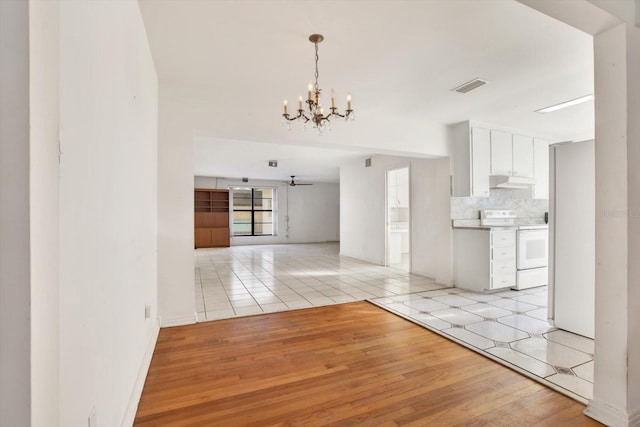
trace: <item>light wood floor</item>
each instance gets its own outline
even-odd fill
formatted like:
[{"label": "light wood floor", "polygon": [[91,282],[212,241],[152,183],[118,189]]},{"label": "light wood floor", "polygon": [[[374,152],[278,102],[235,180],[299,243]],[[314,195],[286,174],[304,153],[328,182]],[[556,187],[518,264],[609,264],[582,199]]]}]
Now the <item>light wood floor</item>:
[{"label": "light wood floor", "polygon": [[218,321],[161,330],[135,421],[135,426],[180,426],[361,425],[384,426],[406,425],[425,426],[485,425],[508,426],[593,426],[600,424],[583,415],[583,405],[484,357],[366,302],[358,302],[310,309]]}]

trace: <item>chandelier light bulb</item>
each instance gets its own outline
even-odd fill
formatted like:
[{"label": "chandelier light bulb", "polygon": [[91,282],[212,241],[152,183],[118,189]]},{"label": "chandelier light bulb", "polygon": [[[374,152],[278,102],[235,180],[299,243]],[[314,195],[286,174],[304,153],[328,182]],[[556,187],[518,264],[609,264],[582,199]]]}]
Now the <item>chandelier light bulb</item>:
[{"label": "chandelier light bulb", "polygon": [[303,98],[299,96],[298,103],[298,114],[292,117],[288,113],[288,104],[286,99],[284,102],[284,107],[283,120],[290,129],[290,122],[300,119],[304,122],[306,130],[306,123],[310,121],[320,135],[325,127],[331,129],[331,119],[337,117],[343,118],[347,120],[354,118],[351,100],[351,93],[347,94],[347,107],[344,114],[340,113],[336,106],[334,89],[331,89],[331,95],[330,99],[331,103],[330,112],[325,116],[320,98],[321,90],[318,84],[318,79],[319,75],[318,66],[319,57],[318,52],[318,44],[324,40],[323,36],[319,34],[313,34],[308,38],[315,46],[315,82],[310,82],[308,86],[308,94],[306,102],[306,107],[304,109]]}]

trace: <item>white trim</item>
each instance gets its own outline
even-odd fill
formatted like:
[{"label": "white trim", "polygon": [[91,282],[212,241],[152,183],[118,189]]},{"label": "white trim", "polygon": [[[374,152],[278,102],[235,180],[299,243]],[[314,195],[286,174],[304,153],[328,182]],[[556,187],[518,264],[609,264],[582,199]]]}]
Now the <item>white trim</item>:
[{"label": "white trim", "polygon": [[590,400],[587,407],[583,412],[586,415],[606,425],[614,427],[636,427],[640,426],[640,411],[633,414],[628,414],[628,413],[596,400]]},{"label": "white trim", "polygon": [[151,361],[157,340],[160,328],[160,317],[158,317],[154,323],[152,331],[148,341],[144,356],[139,369],[124,417],[121,426],[124,427],[132,426],[134,422],[138,406],[142,393],[144,385]]},{"label": "white trim", "polygon": [[191,315],[187,316],[182,316],[166,317],[161,319],[160,323],[160,327],[162,328],[180,326],[186,325],[193,324],[197,323],[197,312],[193,311],[195,312]]},{"label": "white trim", "polygon": [[384,263],[379,260],[369,259],[371,258],[362,257],[354,255],[341,251],[340,250],[339,255],[342,256],[352,258],[356,260],[367,262],[376,265],[381,266],[385,266]]}]

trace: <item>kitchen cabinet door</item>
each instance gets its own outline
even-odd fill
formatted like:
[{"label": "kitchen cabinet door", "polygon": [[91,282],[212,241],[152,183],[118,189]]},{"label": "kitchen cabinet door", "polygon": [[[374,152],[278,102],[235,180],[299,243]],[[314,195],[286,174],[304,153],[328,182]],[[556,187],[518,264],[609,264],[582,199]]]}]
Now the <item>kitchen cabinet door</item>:
[{"label": "kitchen cabinet door", "polygon": [[533,199],[549,199],[549,141],[544,139],[534,138],[534,173],[535,183],[533,191]]},{"label": "kitchen cabinet door", "polygon": [[512,134],[504,131],[491,130],[490,135],[491,163],[490,167],[491,171],[491,175],[512,175],[513,167],[513,159]]},{"label": "kitchen cabinet door", "polygon": [[489,179],[491,159],[490,132],[488,129],[476,128],[471,128],[471,160],[470,164],[471,170],[471,192],[470,196],[479,197],[489,197]]},{"label": "kitchen cabinet door", "polygon": [[512,174],[515,176],[533,178],[534,176],[534,138],[515,134],[514,133],[512,142],[513,160],[513,169]]}]

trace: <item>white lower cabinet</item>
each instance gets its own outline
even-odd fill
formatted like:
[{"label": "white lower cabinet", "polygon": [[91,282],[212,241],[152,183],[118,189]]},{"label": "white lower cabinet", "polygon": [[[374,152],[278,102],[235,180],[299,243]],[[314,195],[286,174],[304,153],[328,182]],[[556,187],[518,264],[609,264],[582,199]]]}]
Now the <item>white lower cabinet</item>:
[{"label": "white lower cabinet", "polygon": [[516,229],[457,228],[454,232],[454,283],[456,287],[462,288],[478,292],[483,292],[516,286]]}]

